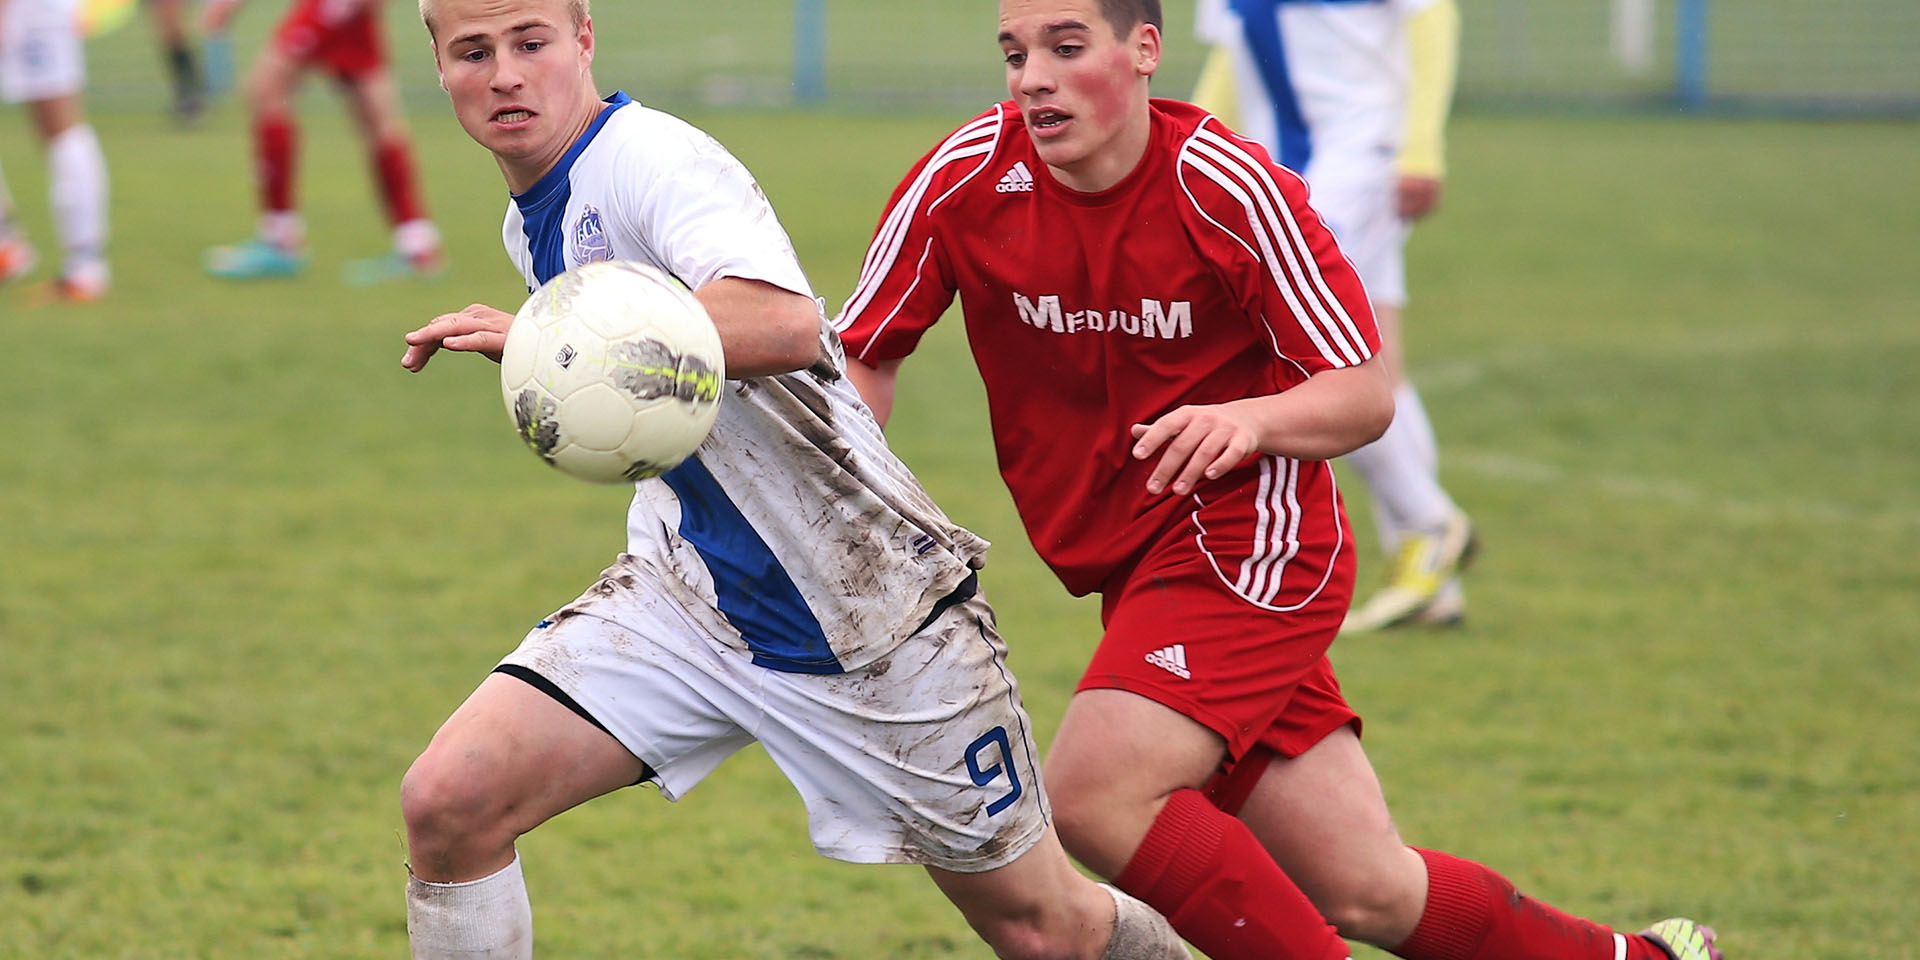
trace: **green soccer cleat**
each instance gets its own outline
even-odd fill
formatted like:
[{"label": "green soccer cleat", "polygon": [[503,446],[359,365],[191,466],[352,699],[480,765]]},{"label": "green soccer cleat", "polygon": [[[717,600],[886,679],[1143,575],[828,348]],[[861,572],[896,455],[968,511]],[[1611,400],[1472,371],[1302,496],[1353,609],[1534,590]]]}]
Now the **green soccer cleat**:
[{"label": "green soccer cleat", "polygon": [[1716,932],[1711,928],[1686,918],[1669,918],[1656,923],[1639,934],[1661,948],[1674,960],[1725,960],[1716,944]]},{"label": "green soccer cleat", "polygon": [[416,280],[429,280],[437,278],[446,271],[446,258],[442,250],[436,248],[420,255],[408,256],[396,250],[377,257],[355,260],[348,263],[345,272],[345,281],[354,286],[370,286],[393,281]]},{"label": "green soccer cleat", "polygon": [[1465,513],[1455,510],[1438,532],[1409,534],[1403,539],[1392,565],[1388,582],[1367,601],[1351,610],[1343,623],[1341,633],[1371,632],[1410,623],[1449,625],[1460,623],[1464,615],[1464,601],[1456,579],[1473,557],[1477,544],[1472,524]]},{"label": "green soccer cleat", "polygon": [[279,247],[254,238],[235,245],[210,248],[205,254],[204,266],[209,275],[228,280],[247,280],[277,278],[298,276],[304,269],[307,260],[304,254]]}]

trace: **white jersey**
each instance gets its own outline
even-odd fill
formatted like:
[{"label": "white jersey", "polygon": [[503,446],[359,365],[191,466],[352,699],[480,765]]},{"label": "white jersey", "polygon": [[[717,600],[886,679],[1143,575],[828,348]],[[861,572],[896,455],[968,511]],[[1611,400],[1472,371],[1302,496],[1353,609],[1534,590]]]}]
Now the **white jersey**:
[{"label": "white jersey", "polygon": [[[1247,55],[1237,58],[1255,77],[1265,97],[1244,98],[1239,131],[1271,148],[1275,160],[1305,174],[1314,158],[1324,153],[1351,156],[1383,151],[1389,161],[1399,147],[1410,80],[1404,22],[1436,0],[1199,0],[1197,31],[1209,43],[1237,48]],[[1244,93],[1254,86],[1244,74],[1237,86]],[[1320,189],[1310,172],[1306,179]]]},{"label": "white jersey", "polygon": [[[982,565],[987,543],[949,521],[888,447],[876,422],[844,375],[844,353],[822,316],[823,359],[805,372],[729,381],[715,426],[694,457],[662,476],[638,482],[628,521],[628,553],[683,596],[681,605],[708,633],[752,652],[755,663],[778,670],[826,675],[856,669],[895,649]],[[510,200],[504,227],[506,249],[533,289],[582,262],[619,259],[651,263],[695,289],[722,277],[750,278],[813,297],[788,238],[764,195],[745,168],[705,132],[617,92],[577,143],[538,184]]]}]

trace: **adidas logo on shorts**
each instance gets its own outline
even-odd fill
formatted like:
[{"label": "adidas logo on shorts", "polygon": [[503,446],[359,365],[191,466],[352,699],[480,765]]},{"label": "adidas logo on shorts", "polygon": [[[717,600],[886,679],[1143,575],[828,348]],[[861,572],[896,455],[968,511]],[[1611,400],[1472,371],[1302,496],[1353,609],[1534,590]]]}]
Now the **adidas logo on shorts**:
[{"label": "adidas logo on shorts", "polygon": [[1034,191],[1034,179],[1028,167],[1021,161],[1016,161],[1015,165],[1002,176],[996,185],[996,191],[1001,193],[1030,192]]},{"label": "adidas logo on shorts", "polygon": [[1183,679],[1191,679],[1191,673],[1188,667],[1183,644],[1174,644],[1147,654],[1144,659],[1149,663],[1167,670]]}]

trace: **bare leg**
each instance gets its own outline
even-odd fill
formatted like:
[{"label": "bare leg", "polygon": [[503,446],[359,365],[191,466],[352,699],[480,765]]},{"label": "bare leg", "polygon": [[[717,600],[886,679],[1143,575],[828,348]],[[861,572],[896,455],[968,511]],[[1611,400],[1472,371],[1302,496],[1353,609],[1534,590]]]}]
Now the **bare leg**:
[{"label": "bare leg", "polygon": [[1349,727],[1342,727],[1296,759],[1275,758],[1241,810],[1239,815],[1343,937],[1392,948],[1407,939],[1419,921],[1427,893],[1427,874],[1420,856],[1403,843],[1393,823],[1379,783],[1358,738]]},{"label": "bare leg", "polygon": [[1217,769],[1225,753],[1225,741],[1211,729],[1163,704],[1120,690],[1088,690],[1075,694],[1046,762],[1045,774],[1063,844],[1080,861],[1163,914],[1179,934],[1215,960],[1252,960],[1283,956],[1304,960],[1345,960],[1348,950],[1298,887],[1289,879],[1244,824],[1213,806],[1197,789]]},{"label": "bare leg", "polygon": [[493,673],[446,722],[404,777],[401,794],[412,876],[408,884],[408,929],[415,959],[526,960],[532,956],[532,912],[514,846],[516,839],[560,812],[638,780],[645,766],[609,735],[542,692],[518,679]]},{"label": "bare leg", "polygon": [[928,867],[928,872],[945,895],[958,907],[973,928],[1003,960],[1053,958],[1064,960],[1186,960],[1188,953],[1162,917],[1128,896],[1100,887],[1077,871],[1067,858],[1051,828],[1038,845],[1007,866],[984,873],[959,873]]}]

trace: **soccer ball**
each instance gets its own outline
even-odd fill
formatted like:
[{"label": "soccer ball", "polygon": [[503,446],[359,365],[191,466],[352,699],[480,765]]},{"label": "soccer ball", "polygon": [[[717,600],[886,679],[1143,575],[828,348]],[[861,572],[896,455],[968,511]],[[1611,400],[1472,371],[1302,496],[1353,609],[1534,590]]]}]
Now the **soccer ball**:
[{"label": "soccer ball", "polygon": [[613,483],[654,477],[685,460],[703,442],[717,416],[726,371],[719,334],[699,301],[678,281],[654,267],[634,262],[592,262],[556,276],[527,299],[510,326],[500,363],[503,398],[519,435],[534,453],[564,473],[592,482]]}]

